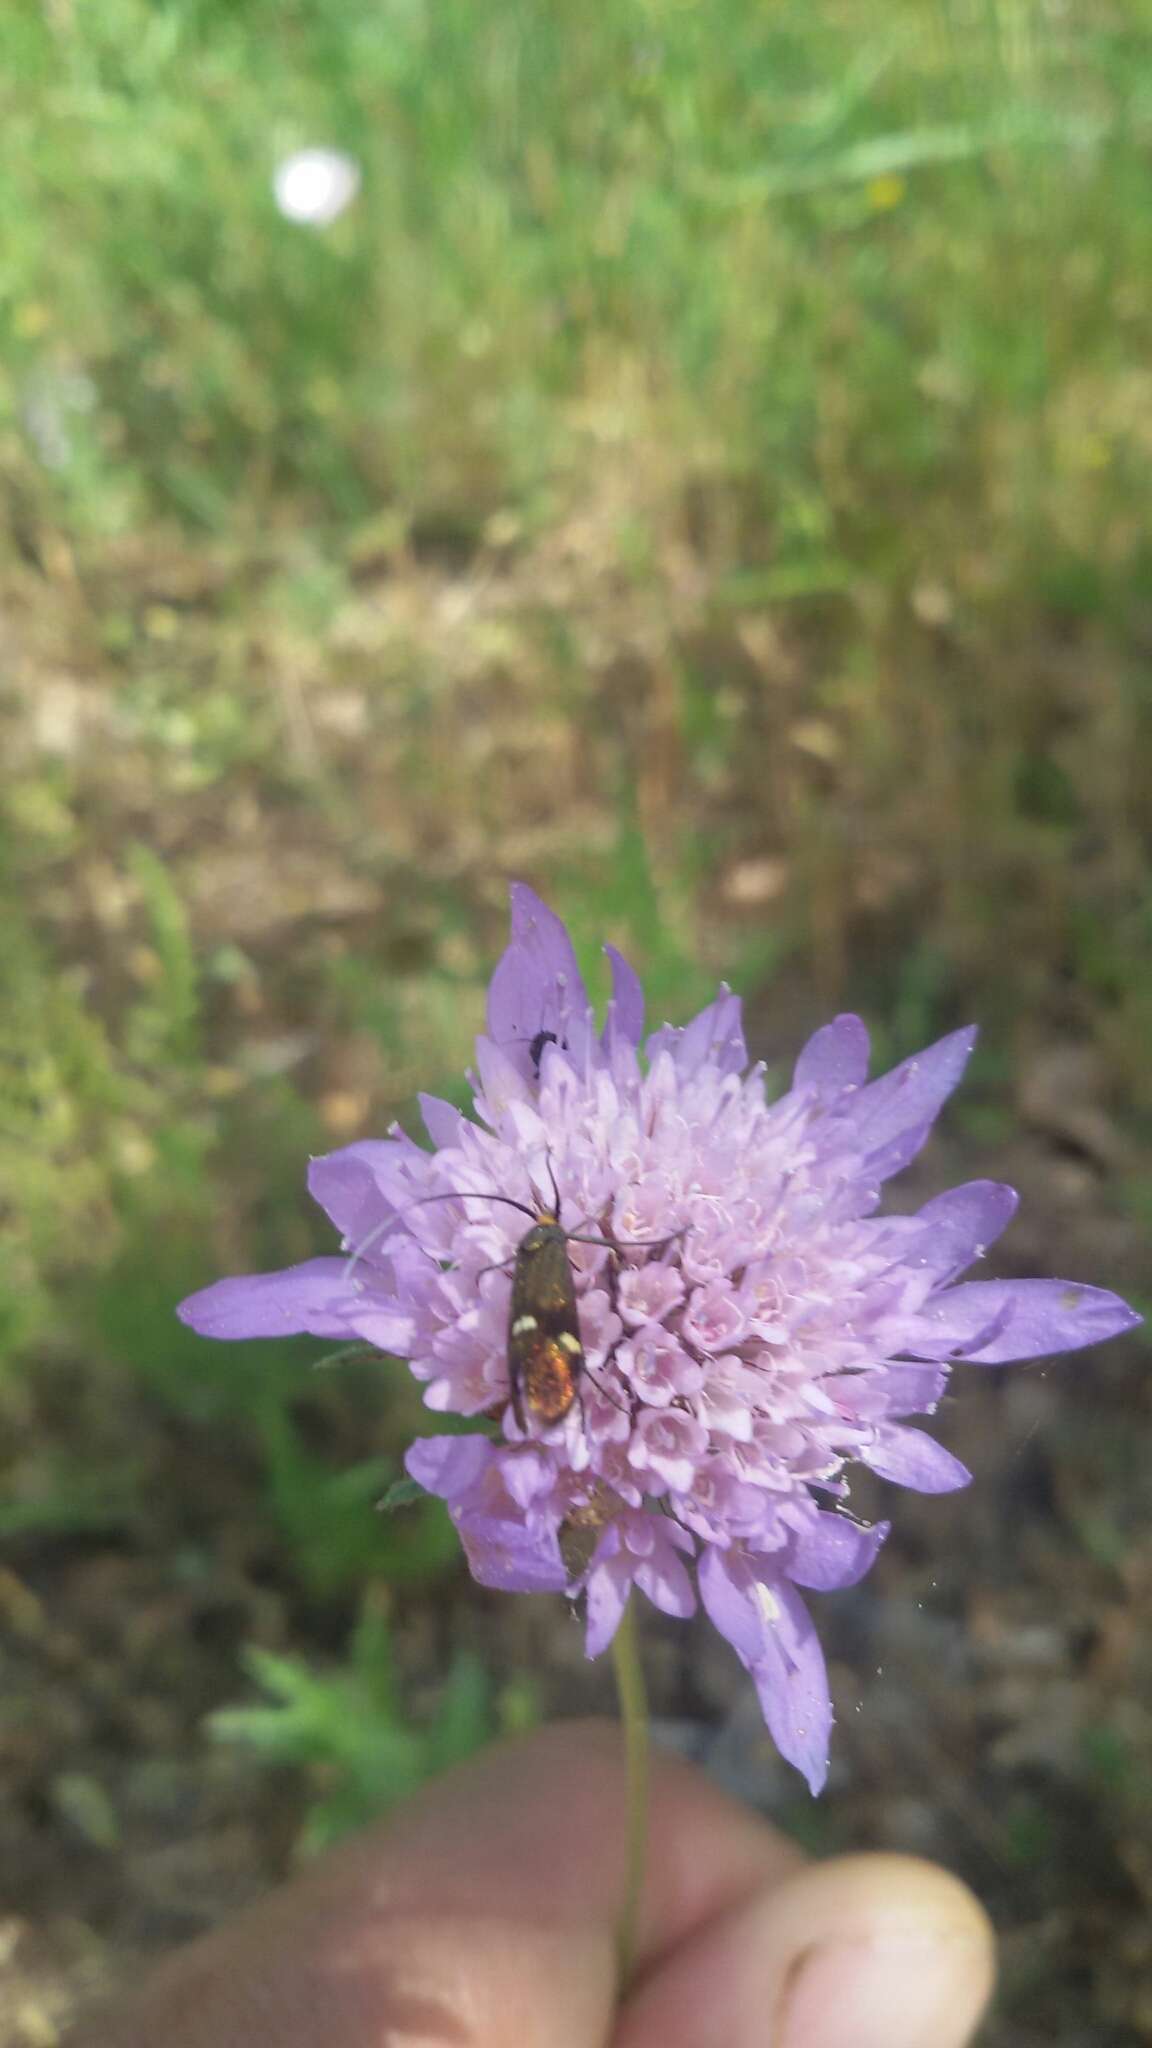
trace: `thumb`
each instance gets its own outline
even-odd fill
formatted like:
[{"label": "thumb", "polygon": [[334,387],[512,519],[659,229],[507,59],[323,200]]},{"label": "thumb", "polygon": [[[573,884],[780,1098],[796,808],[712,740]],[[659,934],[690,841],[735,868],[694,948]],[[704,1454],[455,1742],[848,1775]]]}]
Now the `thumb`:
[{"label": "thumb", "polygon": [[943,1870],[909,1856],[859,1855],[807,1866],[742,1901],[695,1934],[649,1974],[624,2010],[612,2048],[693,2048],[720,2041],[728,2048],[908,2048],[966,2048],[987,2004],[993,1981],[992,1934],[986,1915],[966,1887]]}]

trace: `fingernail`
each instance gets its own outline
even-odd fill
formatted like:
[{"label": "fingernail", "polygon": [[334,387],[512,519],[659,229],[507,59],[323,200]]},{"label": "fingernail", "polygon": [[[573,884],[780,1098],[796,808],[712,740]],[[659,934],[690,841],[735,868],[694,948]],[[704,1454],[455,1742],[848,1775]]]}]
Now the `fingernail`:
[{"label": "fingernail", "polygon": [[836,1943],[813,1951],[799,1963],[784,1996],[777,2048],[909,2048],[964,2048],[984,2008],[990,1986],[986,1947],[962,1928],[881,1929],[869,1937]]}]

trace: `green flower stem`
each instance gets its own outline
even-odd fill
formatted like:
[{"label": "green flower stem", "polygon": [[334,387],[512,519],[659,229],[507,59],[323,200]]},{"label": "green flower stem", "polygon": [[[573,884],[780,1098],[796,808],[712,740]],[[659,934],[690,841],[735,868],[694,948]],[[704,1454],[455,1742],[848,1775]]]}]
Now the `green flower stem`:
[{"label": "green flower stem", "polygon": [[613,1655],[618,1697],[625,1744],[627,1783],[627,1852],[625,1886],[617,1933],[618,1974],[621,1997],[626,1993],[635,1965],[638,1920],[645,1869],[649,1780],[649,1720],[633,1601],[629,1601],[613,1639]]}]

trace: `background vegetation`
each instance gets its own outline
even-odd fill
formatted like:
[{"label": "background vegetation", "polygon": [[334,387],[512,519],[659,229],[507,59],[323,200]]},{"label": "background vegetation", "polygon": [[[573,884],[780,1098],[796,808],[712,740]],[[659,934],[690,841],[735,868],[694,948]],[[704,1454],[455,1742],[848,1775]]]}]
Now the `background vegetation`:
[{"label": "background vegetation", "polygon": [[[1019,1177],[1036,1201],[1021,1261],[1140,1291],[1152,1197],[1150,591],[1152,7],[1147,0],[607,1],[576,11],[533,0],[101,0],[17,0],[0,14],[0,947],[1,1612],[11,1663],[0,1734],[18,1868],[0,2031],[32,2043],[106,1970],[215,1918],[283,1862],[292,1838],[323,1839],[494,1729],[549,1708],[548,1669],[573,1666],[566,1625],[471,1602],[437,1513],[374,1514],[421,1411],[393,1374],[364,1359],[310,1375],[306,1347],[211,1348],[174,1323],[171,1303],[203,1279],[320,1250],[324,1229],[301,1196],[303,1156],[387,1124],[422,1086],[456,1094],[503,931],[505,879],[527,877],[566,913],[588,951],[611,936],[643,967],[655,1011],[680,1017],[723,975],[749,991],[755,1049],[780,1063],[830,1004],[863,1007],[887,1056],[974,1014],[987,1028],[973,1087],[951,1121],[960,1166]],[[948,1854],[1002,1903],[1010,1986],[990,2043],[1146,2039],[1152,1741],[1145,1654],[1152,1556],[1137,1505],[1152,1429],[1138,1350],[1005,1413],[973,1395],[989,1528],[949,1579],[938,1560],[976,1511],[937,1503],[890,1565],[889,1598],[954,1629],[969,1715],[916,1814],[903,1737],[855,1758],[871,1789],[821,1811],[825,1839],[888,1839]],[[276,162],[311,141],[346,149],[364,174],[354,206],[322,233],[281,218],[271,192]],[[654,1647],[665,1712],[696,1724],[723,1719],[738,1689]],[[858,1607],[840,1642],[844,1672],[862,1669]],[[776,1778],[764,1802],[814,1827]],[[930,1715],[914,1659],[904,1707]],[[972,1783],[1015,1729],[974,1809]]]}]

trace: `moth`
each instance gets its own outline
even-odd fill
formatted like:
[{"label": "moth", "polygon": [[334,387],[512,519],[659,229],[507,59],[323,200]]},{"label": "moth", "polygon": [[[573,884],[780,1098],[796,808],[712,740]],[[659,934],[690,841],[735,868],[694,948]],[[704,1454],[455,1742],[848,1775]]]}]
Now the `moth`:
[{"label": "moth", "polygon": [[670,1238],[634,1241],[618,1245],[606,1238],[564,1229],[559,1220],[559,1201],[554,1192],[554,1207],[540,1210],[515,1250],[509,1315],[508,1368],[511,1402],[517,1423],[524,1430],[526,1413],[546,1427],[563,1420],[578,1395],[580,1378],[587,1370],[579,1324],[576,1290],[567,1246],[573,1242],[601,1246],[618,1259],[622,1251],[669,1243]]},{"label": "moth", "polygon": [[[508,1373],[513,1413],[523,1431],[526,1413],[545,1427],[560,1422],[572,1407],[585,1364],[573,1275],[568,1251],[569,1233],[561,1226],[556,1210],[543,1210],[518,1244],[514,1257],[508,1332]],[[580,1240],[603,1243],[607,1240]]]},{"label": "moth", "polygon": [[[552,1205],[534,1208],[500,1192],[451,1191],[420,1198],[414,1206],[429,1202],[486,1200],[512,1207],[531,1220],[510,1258],[482,1271],[512,1269],[507,1348],[509,1391],[514,1416],[522,1432],[527,1429],[526,1416],[546,1427],[562,1420],[574,1403],[585,1366],[574,1279],[567,1246],[574,1240],[601,1246],[617,1257],[623,1248],[604,1238],[566,1230],[559,1221],[559,1197],[553,1186]],[[368,1246],[359,1247],[357,1259]]]},{"label": "moth", "polygon": [[[527,1417],[547,1428],[564,1419],[577,1397],[581,1377],[587,1370],[580,1330],[575,1283],[568,1248],[573,1241],[605,1248],[618,1260],[622,1251],[669,1243],[670,1237],[618,1244],[607,1238],[566,1230],[559,1220],[560,1202],[553,1178],[552,1205],[535,1208],[505,1194],[473,1190],[449,1191],[417,1199],[416,1207],[425,1202],[487,1200],[511,1206],[530,1219],[530,1227],[518,1242],[510,1261],[499,1261],[499,1269],[512,1265],[507,1348],[509,1395],[519,1429],[527,1431]],[[556,1042],[553,1033],[540,1033],[540,1053],[545,1042]],[[357,1250],[353,1262],[365,1253],[369,1240]]]}]

